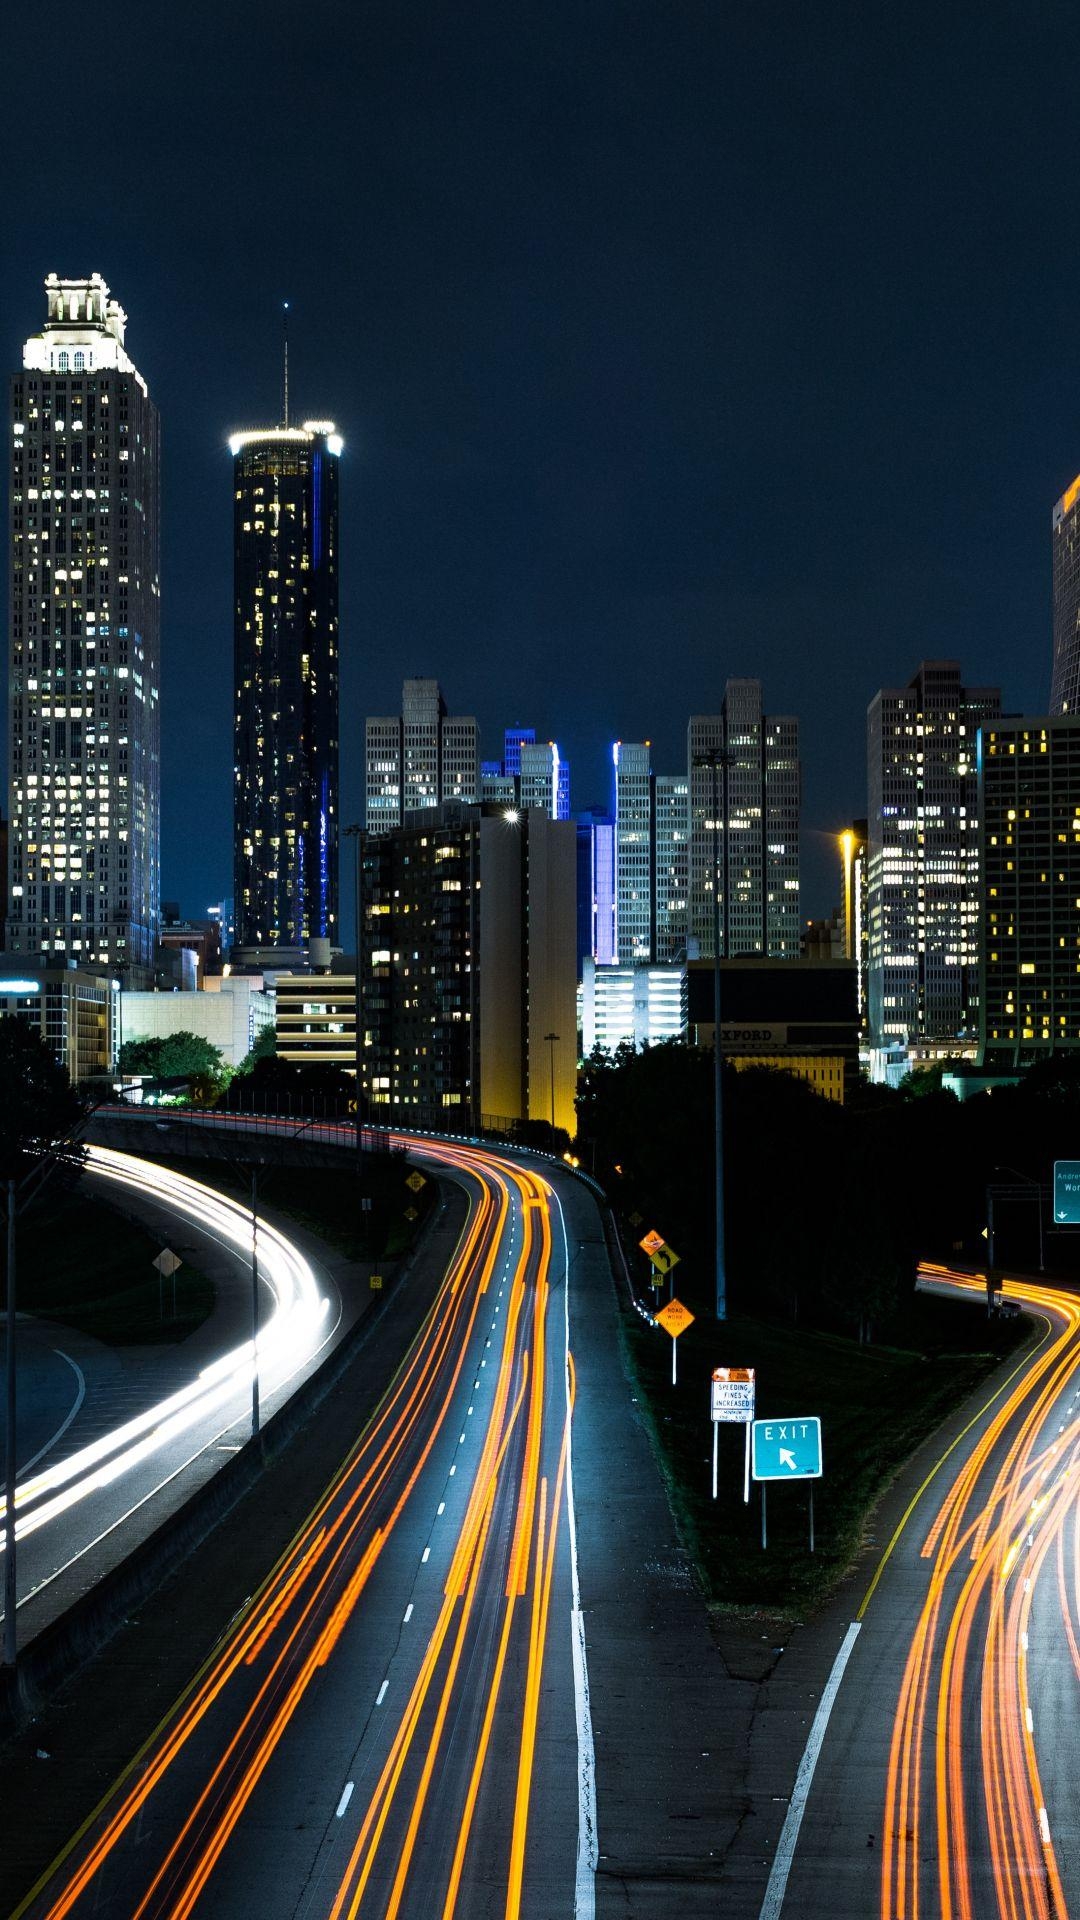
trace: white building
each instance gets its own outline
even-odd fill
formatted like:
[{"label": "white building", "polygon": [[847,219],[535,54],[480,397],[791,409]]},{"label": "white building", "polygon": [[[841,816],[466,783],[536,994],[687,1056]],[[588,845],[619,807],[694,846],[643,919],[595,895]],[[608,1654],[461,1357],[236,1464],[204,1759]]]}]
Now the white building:
[{"label": "white building", "polygon": [[689,803],[689,780],[685,774],[669,775],[656,774],[654,782],[653,942],[652,959],[661,965],[686,955],[688,932],[690,808]]},{"label": "white building", "polygon": [[[688,769],[690,802],[689,931],[699,957],[714,957],[713,888],[719,888],[721,954],[798,958],[801,932],[799,894],[800,779],[797,719],[764,714],[761,683],[751,679],[729,679],[719,714],[691,717],[688,733]],[[701,756],[715,751],[721,756],[715,779],[711,766],[701,763]]]},{"label": "white building", "polygon": [[407,815],[433,807],[448,799],[472,802],[480,798],[479,731],[475,717],[448,716],[439,683],[433,679],[409,679],[404,682],[401,716],[370,717],[366,723],[366,827],[369,832],[382,833],[402,824]]},{"label": "white building", "polygon": [[202,991],[152,992],[127,992],[123,994],[121,1012],[123,1042],[166,1039],[179,1032],[193,1033],[220,1050],[226,1066],[238,1067],[263,1032],[275,1024],[276,1003],[273,991],[268,991],[262,978],[256,975],[209,976]]},{"label": "white building", "polygon": [[11,382],[11,506],[8,949],[14,953],[137,969],[151,967],[159,913],[159,425],[146,384],[125,350],[126,316],[100,275],[62,280],[52,273],[46,278],[47,318],[42,331],[25,341],[22,370]]},{"label": "white building", "polygon": [[24,966],[15,955],[0,956],[0,1016],[21,1016],[43,1036],[75,1085],[110,1073],[114,1064],[120,983],[106,974],[89,972],[70,966]]},{"label": "white building", "polygon": [[582,994],[582,1051],[586,1059],[596,1046],[610,1053],[627,1040],[639,1046],[684,1037],[687,1029],[687,970],[685,965],[599,966],[587,956],[584,963]]}]

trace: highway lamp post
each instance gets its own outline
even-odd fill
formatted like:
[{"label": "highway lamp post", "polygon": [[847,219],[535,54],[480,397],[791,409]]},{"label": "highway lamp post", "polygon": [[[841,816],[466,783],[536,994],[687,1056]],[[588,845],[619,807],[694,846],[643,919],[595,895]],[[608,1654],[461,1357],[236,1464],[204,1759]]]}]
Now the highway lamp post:
[{"label": "highway lamp post", "polygon": [[717,1320],[727,1319],[726,1237],[724,1193],[722,1037],[720,873],[720,772],[731,763],[728,749],[717,746],[703,750],[694,756],[694,766],[708,767],[710,774],[710,797],[712,821],[712,925],[714,956],[714,1079],[715,1135],[715,1219],[716,1223],[715,1282],[715,1306]]},{"label": "highway lamp post", "polygon": [[560,1040],[560,1036],[553,1032],[549,1032],[543,1037],[549,1046],[550,1109],[550,1120],[553,1152],[555,1143],[555,1092],[554,1069],[554,1047]]}]

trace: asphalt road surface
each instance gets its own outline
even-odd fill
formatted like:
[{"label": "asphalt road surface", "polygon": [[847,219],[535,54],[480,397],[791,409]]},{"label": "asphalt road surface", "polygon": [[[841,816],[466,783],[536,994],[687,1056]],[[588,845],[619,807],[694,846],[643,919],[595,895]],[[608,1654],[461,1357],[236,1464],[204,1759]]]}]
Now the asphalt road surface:
[{"label": "asphalt road surface", "polygon": [[[251,1308],[247,1303],[238,1328],[235,1312],[221,1316],[235,1338],[209,1353],[199,1341],[197,1362],[188,1346],[164,1351],[143,1369],[124,1367],[110,1351],[43,1323],[19,1324],[20,1376],[31,1417],[23,1429],[25,1451],[16,1489],[17,1587],[20,1612],[47,1588],[95,1553],[117,1556],[130,1549],[132,1527],[147,1523],[156,1496],[212,1456],[218,1465],[249,1437],[252,1403]],[[262,1220],[257,1233],[260,1303],[259,1373],[261,1412],[273,1411],[314,1364],[338,1332],[342,1306],[336,1290],[318,1277],[296,1243]],[[103,1147],[88,1148],[88,1173],[118,1196],[162,1211],[170,1233],[219,1242],[233,1264],[235,1285],[250,1303],[251,1219],[246,1209],[185,1175]],[[6,1506],[0,1494],[0,1523]]]},{"label": "asphalt road surface", "polygon": [[585,1649],[577,1591],[571,1440],[574,1370],[569,1341],[566,1239],[559,1202],[543,1176],[514,1160],[464,1145],[408,1143],[415,1159],[431,1158],[465,1185],[470,1208],[457,1250],[426,1318],[374,1416],[287,1551],[104,1806],[25,1911],[36,1914],[180,1919],[196,1910],[234,1920],[407,1914],[429,1920],[545,1920],[592,1913],[595,1825]]},{"label": "asphalt road surface", "polygon": [[[1080,1532],[1076,1518],[1080,1467],[1080,1299],[1036,1284],[1009,1282],[1004,1290],[1042,1320],[1045,1334],[1006,1387],[951,1447],[908,1507],[882,1571],[848,1634],[849,1658],[824,1733],[798,1836],[788,1878],[777,1866],[761,1920],[828,1914],[831,1920],[1054,1920],[1080,1914],[1080,1717]],[[941,1276],[937,1284],[971,1291],[977,1284]]]}]

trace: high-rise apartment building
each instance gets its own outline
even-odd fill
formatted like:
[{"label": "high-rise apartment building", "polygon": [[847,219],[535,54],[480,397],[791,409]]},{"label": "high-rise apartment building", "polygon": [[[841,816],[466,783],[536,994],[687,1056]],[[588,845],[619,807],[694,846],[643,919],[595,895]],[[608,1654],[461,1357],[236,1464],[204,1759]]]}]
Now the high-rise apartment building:
[{"label": "high-rise apartment building", "polygon": [[979,809],[976,747],[979,727],[1000,715],[1000,690],[964,687],[955,661],[924,661],[907,687],[879,692],[868,709],[868,999],[870,1044],[880,1063],[884,1051],[939,1049],[974,1041],[978,1025],[979,977]]},{"label": "high-rise apartment building", "polygon": [[100,275],[69,280],[50,273],[45,282],[47,316],[43,329],[24,343],[22,372],[12,378],[10,401],[11,572],[10,587],[8,950],[118,969],[151,968],[159,914],[160,715],[159,423],[146,383],[125,349],[126,316]]},{"label": "high-rise apartment building", "polygon": [[[713,958],[713,888],[719,887],[721,953],[727,957],[760,954],[776,958],[797,957],[800,950],[799,868],[800,786],[797,719],[764,714],[760,681],[745,679],[728,680],[721,710],[717,715],[691,717],[688,731],[689,833],[689,933],[699,957]],[[720,759],[716,771],[701,761],[714,751]]]},{"label": "high-rise apartment building", "polygon": [[653,959],[653,777],[650,768],[650,743],[614,742],[612,752],[614,774],[615,890],[616,959],[623,966]]},{"label": "high-rise apartment building", "polygon": [[[542,807],[549,820],[570,820],[570,761],[563,759],[554,740],[521,740],[519,759],[519,804],[523,807]],[[505,762],[507,773],[511,766]]]},{"label": "high-rise apartment building", "polygon": [[670,775],[656,774],[654,782],[653,938],[652,959],[660,965],[685,957],[688,933],[690,805],[687,774]]},{"label": "high-rise apartment building", "polygon": [[234,462],[234,884],[237,944],[257,948],[302,947],[313,938],[334,939],[338,931],[338,471],[342,442],[330,421],[311,420],[298,427],[283,426],[234,433],[229,442]]},{"label": "high-rise apartment building", "polygon": [[472,804],[480,795],[479,731],[475,717],[448,716],[438,680],[415,678],[404,681],[401,716],[368,718],[366,725],[366,828],[369,833],[384,832],[402,824],[413,813],[424,811],[451,799]]},{"label": "high-rise apartment building", "polygon": [[1054,506],[1052,517],[1053,656],[1050,707],[1052,714],[1080,713],[1080,479],[1079,475]]},{"label": "high-rise apartment building", "polygon": [[1046,719],[1015,718],[990,720],[982,728],[979,782],[979,838],[981,853],[981,935],[980,1054],[983,1067],[1020,1068],[1053,1053],[1080,1054],[1080,714]]},{"label": "high-rise apartment building", "polygon": [[527,1121],[550,1122],[573,1132],[577,1058],[575,993],[576,829],[571,822],[555,822],[541,809],[522,810],[509,820],[502,809],[446,803],[388,832],[364,836],[363,1053],[365,1089],[374,1119],[437,1127],[501,1127]]}]

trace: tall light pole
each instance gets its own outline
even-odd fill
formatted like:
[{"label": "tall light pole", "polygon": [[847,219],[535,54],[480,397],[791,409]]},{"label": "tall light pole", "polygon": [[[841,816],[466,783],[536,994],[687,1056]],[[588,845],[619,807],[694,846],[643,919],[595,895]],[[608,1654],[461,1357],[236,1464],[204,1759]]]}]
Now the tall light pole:
[{"label": "tall light pole", "polygon": [[856,835],[849,827],[839,835],[843,862],[844,886],[844,957],[848,960],[855,959],[854,932],[853,862]]},{"label": "tall light pole", "polygon": [[362,1140],[361,1075],[363,1034],[362,1011],[362,859],[363,829],[358,823],[344,827],[345,837],[353,839],[355,848],[354,899],[355,909],[355,1012],[354,1016],[355,1128],[356,1163],[358,1177],[362,1172]]},{"label": "tall light pole", "polygon": [[554,1045],[559,1042],[560,1036],[552,1031],[543,1036],[549,1047],[550,1091],[550,1102],[552,1147],[554,1151],[555,1133],[555,1100],[554,1077]]},{"label": "tall light pole", "polygon": [[252,1439],[258,1439],[260,1432],[260,1401],[258,1344],[260,1327],[258,1254],[257,1243],[257,1169],[253,1167],[251,1182],[251,1216],[252,1246],[251,1261],[253,1361],[252,1366],[252,1406],[251,1427]]},{"label": "tall light pole", "polygon": [[13,1670],[17,1659],[16,1622],[17,1591],[16,1582],[15,1497],[16,1493],[16,1220],[16,1181],[10,1178],[7,1184],[6,1233],[7,1295],[6,1306],[5,1479],[4,1664]]},{"label": "tall light pole", "polygon": [[717,1320],[724,1321],[727,1317],[726,1235],[724,1193],[721,989],[720,838],[720,808],[719,775],[730,763],[730,751],[722,746],[712,746],[694,755],[694,765],[707,767],[710,772],[713,860],[712,912],[714,957],[714,1096],[715,1118],[715,1212],[716,1226],[715,1267],[715,1307]]}]

